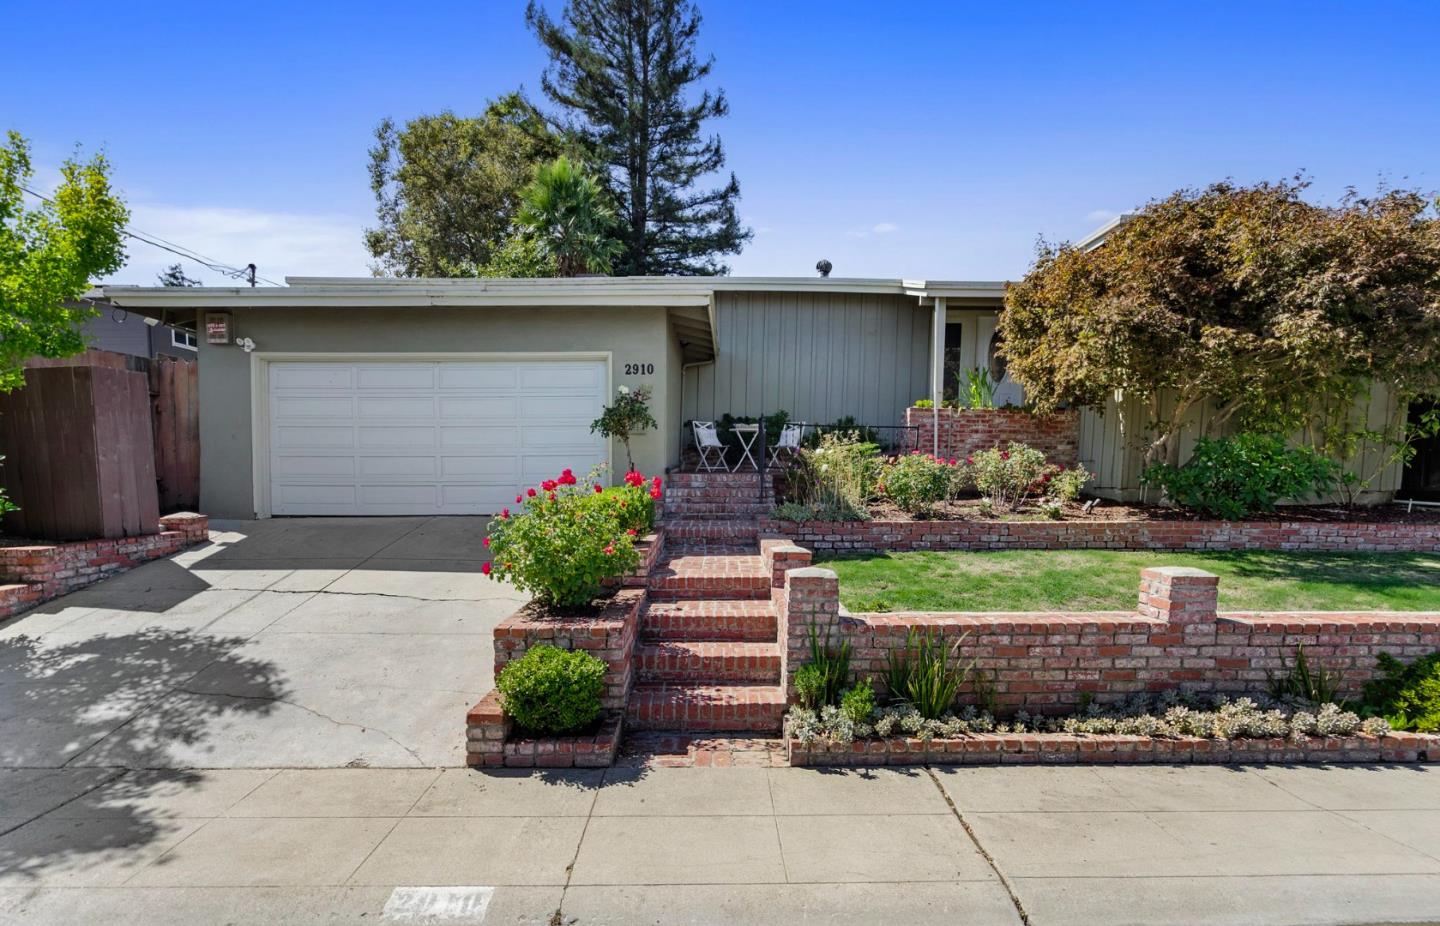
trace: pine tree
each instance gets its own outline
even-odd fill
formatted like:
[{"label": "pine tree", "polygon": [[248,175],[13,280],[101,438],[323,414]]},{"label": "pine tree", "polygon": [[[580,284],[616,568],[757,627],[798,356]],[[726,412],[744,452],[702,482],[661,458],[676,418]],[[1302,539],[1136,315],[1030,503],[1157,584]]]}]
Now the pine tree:
[{"label": "pine tree", "polygon": [[679,0],[567,0],[562,22],[555,22],[532,0],[525,16],[551,58],[541,84],[547,97],[561,109],[556,120],[587,152],[588,160],[606,170],[608,183],[619,208],[623,249],[613,268],[618,275],[712,275],[729,273],[721,256],[738,253],[753,233],[738,220],[739,184],[732,172],[725,184],[710,188],[703,180],[724,167],[724,151],[719,136],[702,137],[705,120],[726,116],[728,105],[723,90],[701,90],[697,100],[688,91],[711,74],[714,58],[697,59],[695,44],[701,20],[697,7]]}]

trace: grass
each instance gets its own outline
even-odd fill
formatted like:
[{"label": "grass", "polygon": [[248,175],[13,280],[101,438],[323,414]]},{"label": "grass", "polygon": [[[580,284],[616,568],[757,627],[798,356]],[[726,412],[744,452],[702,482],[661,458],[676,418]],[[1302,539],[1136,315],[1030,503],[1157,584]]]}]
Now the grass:
[{"label": "grass", "polygon": [[1163,553],[1107,551],[1000,551],[996,552],[922,552],[822,557],[816,562],[838,572],[842,603],[853,612],[910,611],[1132,610],[1136,605],[1140,569],[1154,565],[1192,566],[1220,575],[1219,604],[1221,610],[1440,610],[1440,554],[1388,554],[1304,553],[1253,551],[1226,553]]}]

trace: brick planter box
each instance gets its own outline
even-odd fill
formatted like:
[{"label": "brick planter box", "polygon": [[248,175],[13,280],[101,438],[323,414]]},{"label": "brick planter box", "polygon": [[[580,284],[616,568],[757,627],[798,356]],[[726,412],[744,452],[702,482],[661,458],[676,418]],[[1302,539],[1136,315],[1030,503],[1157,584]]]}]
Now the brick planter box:
[{"label": "brick planter box", "polygon": [[1189,551],[1277,550],[1327,552],[1440,552],[1440,524],[1379,522],[1072,521],[895,521],[797,522],[762,520],[758,528],[764,533],[783,535],[817,553],[870,553],[926,550],[1099,549],[1150,551]]},{"label": "brick planter box", "polygon": [[1066,734],[980,734],[955,738],[924,740],[909,738],[872,739],[839,744],[817,740],[807,744],[787,736],[786,745],[790,766],[819,766],[1061,764],[1312,763],[1440,762],[1440,735],[1394,732],[1382,736],[1314,737],[1302,740],[1258,739],[1155,738],[1138,736]]},{"label": "brick planter box", "polygon": [[133,568],[150,560],[170,555],[208,540],[208,517],[193,513],[177,513],[160,518],[160,533],[136,536],[27,546],[0,547],[0,619],[33,606],[87,586],[116,573]]},{"label": "brick planter box", "polygon": [[1079,413],[1073,409],[1042,416],[1017,408],[970,409],[942,408],[938,410],[912,407],[905,411],[905,425],[917,428],[917,448],[923,452],[931,452],[935,446],[936,422],[938,416],[940,456],[962,458],[974,452],[1007,446],[1011,442],[1020,442],[1043,452],[1048,462],[1071,467],[1078,462]]},{"label": "brick planter box", "polygon": [[503,712],[503,698],[493,690],[467,713],[467,765],[482,767],[607,767],[613,764],[619,748],[623,715],[612,712],[604,716],[597,731],[588,735],[515,738],[513,721]]},{"label": "brick planter box", "polygon": [[494,671],[496,678],[508,663],[521,657],[534,645],[547,644],[568,650],[584,650],[606,663],[605,690],[602,703],[606,709],[624,709],[633,680],[633,651],[638,629],[639,613],[645,601],[644,588],[624,588],[617,592],[601,612],[593,617],[554,616],[533,605],[528,605],[499,623],[494,630]]}]

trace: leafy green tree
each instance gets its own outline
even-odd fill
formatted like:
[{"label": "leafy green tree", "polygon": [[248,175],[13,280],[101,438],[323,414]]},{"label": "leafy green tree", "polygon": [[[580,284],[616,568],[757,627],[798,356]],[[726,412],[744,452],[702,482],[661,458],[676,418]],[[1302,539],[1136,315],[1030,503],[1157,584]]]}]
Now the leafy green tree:
[{"label": "leafy green tree", "polygon": [[181,263],[176,263],[169,266],[157,276],[158,283],[166,287],[191,287],[200,285],[200,281],[189,277],[185,274]]},{"label": "leafy green tree", "polygon": [[81,300],[94,278],[112,273],[122,267],[125,255],[122,239],[129,212],[110,186],[110,164],[99,153],[85,163],[69,158],[61,165],[61,185],[48,197],[27,208],[23,188],[31,186],[33,173],[27,141],[13,130],[0,148],[0,391],[7,392],[24,386],[23,363],[28,357],[62,357],[81,352],[86,347],[80,324],[97,313]]},{"label": "leafy green tree", "polygon": [[[86,347],[80,324],[97,313],[81,300],[93,278],[114,272],[124,264],[122,238],[129,211],[110,188],[110,165],[101,154],[84,163],[68,158],[61,166],[61,184],[52,195],[27,208],[24,197],[33,177],[28,143],[13,130],[0,148],[0,392],[8,392],[24,386],[24,361],[31,357],[61,357],[78,353]],[[16,508],[0,491],[0,514]]]},{"label": "leafy green tree", "polygon": [[537,165],[533,182],[520,193],[521,207],[517,220],[523,235],[534,241],[538,255],[553,261],[558,276],[571,277],[586,273],[606,273],[623,246],[613,235],[617,231],[616,218],[607,193],[594,178],[562,155],[552,162]]},{"label": "leafy green tree", "polygon": [[370,150],[370,178],[377,205],[377,226],[366,230],[365,243],[375,262],[371,268],[377,275],[454,277],[481,274],[508,240],[519,205],[519,192],[532,180],[534,164],[558,156],[563,146],[531,105],[517,92],[496,99],[478,118],[466,118],[449,111],[417,117],[399,128],[387,117],[375,131],[376,143]]},{"label": "leafy green tree", "polygon": [[719,137],[702,135],[707,120],[728,114],[724,91],[692,90],[711,73],[714,58],[698,59],[695,46],[701,20],[696,6],[676,0],[568,0],[560,23],[531,0],[525,17],[551,58],[541,86],[549,99],[561,109],[557,120],[588,154],[587,160],[604,167],[620,213],[623,250],[614,268],[621,275],[711,275],[729,272],[721,256],[738,253],[753,234],[738,219],[739,184],[733,174],[721,186],[707,186],[706,177],[721,170],[726,161]]},{"label": "leafy green tree", "polygon": [[[1341,423],[1323,433],[1321,443],[1343,448],[1355,397],[1373,381],[1385,383],[1396,393],[1401,431],[1407,402],[1440,392],[1440,225],[1433,202],[1416,190],[1392,190],[1367,198],[1349,194],[1337,206],[1318,206],[1302,199],[1308,183],[1297,180],[1244,186],[1221,182],[1202,191],[1184,190],[1149,204],[1092,250],[1042,243],[1035,264],[1023,280],[1007,289],[1000,327],[1010,372],[1025,388],[1027,400],[1044,412],[1066,402],[1100,408],[1113,393],[1137,394],[1148,402],[1151,435],[1147,461],[1179,464],[1178,430],[1187,413],[1208,401],[1213,406],[1200,436],[1215,436],[1231,420],[1245,431],[1290,434],[1314,426],[1318,419]],[[1166,393],[1174,396],[1173,408],[1162,414]]]}]

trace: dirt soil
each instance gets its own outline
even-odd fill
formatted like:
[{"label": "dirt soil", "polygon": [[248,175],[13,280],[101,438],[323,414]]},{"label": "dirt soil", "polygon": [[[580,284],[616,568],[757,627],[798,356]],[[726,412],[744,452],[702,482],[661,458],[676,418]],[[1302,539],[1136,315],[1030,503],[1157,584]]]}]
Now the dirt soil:
[{"label": "dirt soil", "polygon": [[[1349,508],[1333,505],[1303,505],[1281,506],[1273,513],[1260,513],[1245,520],[1256,522],[1350,522],[1373,523],[1440,523],[1440,509],[1426,508],[1407,513],[1403,505],[1386,505]],[[1145,521],[1194,521],[1215,519],[1194,515],[1173,507],[1121,503],[1096,499],[1088,513],[1082,503],[1066,504],[1061,521],[1076,522]],[[988,516],[981,513],[979,499],[962,499],[937,505],[930,518],[917,518],[888,503],[872,505],[868,509],[873,520],[886,521],[939,520],[948,521],[1044,521],[1049,519],[1031,505],[1019,512]]]}]

